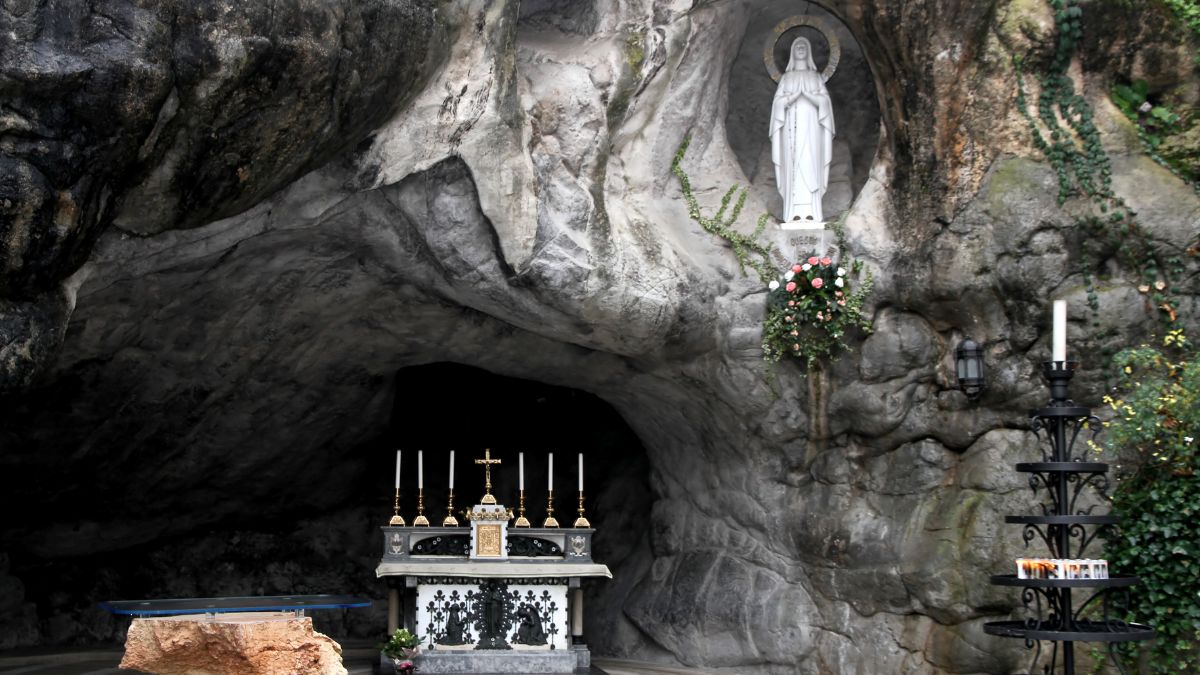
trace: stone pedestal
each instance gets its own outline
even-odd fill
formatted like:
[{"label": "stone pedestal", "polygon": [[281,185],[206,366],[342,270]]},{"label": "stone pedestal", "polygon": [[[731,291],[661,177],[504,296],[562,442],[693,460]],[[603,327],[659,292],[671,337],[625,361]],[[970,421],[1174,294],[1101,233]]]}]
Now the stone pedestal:
[{"label": "stone pedestal", "polygon": [[546,652],[542,651],[504,650],[438,651],[422,652],[413,660],[420,673],[549,673],[568,674],[590,665],[590,655],[585,648],[583,657],[578,650],[571,649]]},{"label": "stone pedestal", "polygon": [[782,267],[787,267],[794,263],[799,262],[811,255],[823,256],[827,255],[836,259],[841,255],[837,245],[837,236],[832,230],[821,227],[802,227],[795,225],[781,224],[770,237],[777,249],[783,255],[783,260],[775,260]]},{"label": "stone pedestal", "polygon": [[330,638],[313,630],[311,619],[288,612],[223,613],[215,616],[191,615],[135,619],[128,631],[125,654],[119,667],[167,675],[225,675],[231,673],[242,675],[346,675],[340,645]]}]

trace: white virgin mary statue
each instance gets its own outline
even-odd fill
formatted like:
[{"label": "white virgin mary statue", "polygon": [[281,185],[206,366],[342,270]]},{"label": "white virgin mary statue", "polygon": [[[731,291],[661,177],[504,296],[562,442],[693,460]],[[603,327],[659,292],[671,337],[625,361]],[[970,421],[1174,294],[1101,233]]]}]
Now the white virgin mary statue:
[{"label": "white virgin mary statue", "polygon": [[810,41],[803,37],[793,40],[788,65],[780,80],[773,99],[770,124],[770,135],[777,188],[783,199],[783,219],[785,223],[797,220],[816,223],[823,222],[822,199],[827,188],[832,152],[832,141],[835,131],[831,101],[820,72],[815,68]]}]

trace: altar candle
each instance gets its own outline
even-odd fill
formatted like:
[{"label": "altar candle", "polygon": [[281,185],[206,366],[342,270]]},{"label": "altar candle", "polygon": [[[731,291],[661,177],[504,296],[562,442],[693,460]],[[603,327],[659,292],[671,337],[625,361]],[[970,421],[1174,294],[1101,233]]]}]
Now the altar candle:
[{"label": "altar candle", "polygon": [[1066,343],[1067,305],[1065,300],[1056,300],[1053,304],[1053,334],[1052,361],[1066,361]]},{"label": "altar candle", "polygon": [[449,489],[453,491],[454,485],[454,465],[455,451],[451,449],[450,453],[449,478]]},{"label": "altar candle", "polygon": [[583,491],[583,472],[584,468],[583,461],[583,454],[579,452],[578,459],[578,490],[581,494]]},{"label": "altar candle", "polygon": [[395,479],[395,489],[400,489],[401,471],[401,451],[397,449],[396,454]]},{"label": "altar candle", "polygon": [[423,450],[418,450],[418,488],[423,490]]},{"label": "altar candle", "polygon": [[519,451],[519,490],[524,491],[524,453]]},{"label": "altar candle", "polygon": [[553,490],[553,453],[548,453],[548,490],[552,492]]}]

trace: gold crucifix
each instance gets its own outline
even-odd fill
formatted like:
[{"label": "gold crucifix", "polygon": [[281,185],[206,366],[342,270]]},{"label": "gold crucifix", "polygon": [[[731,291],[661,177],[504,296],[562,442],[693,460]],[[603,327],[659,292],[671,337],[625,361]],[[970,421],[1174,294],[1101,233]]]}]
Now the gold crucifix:
[{"label": "gold crucifix", "polygon": [[485,449],[485,459],[476,459],[474,463],[484,465],[485,469],[485,494],[482,498],[480,503],[493,505],[496,504],[495,498],[491,493],[491,486],[490,473],[491,465],[496,464],[501,464],[502,460],[498,459],[492,459],[490,456],[490,449]]}]

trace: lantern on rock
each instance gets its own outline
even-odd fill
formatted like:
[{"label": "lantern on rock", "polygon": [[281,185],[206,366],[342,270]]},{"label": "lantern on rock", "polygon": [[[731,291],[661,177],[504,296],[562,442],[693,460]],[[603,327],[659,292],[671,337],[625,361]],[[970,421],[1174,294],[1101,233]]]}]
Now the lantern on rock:
[{"label": "lantern on rock", "polygon": [[960,389],[970,398],[977,398],[985,387],[985,373],[983,353],[981,346],[968,336],[959,344],[956,350],[956,374]]}]

